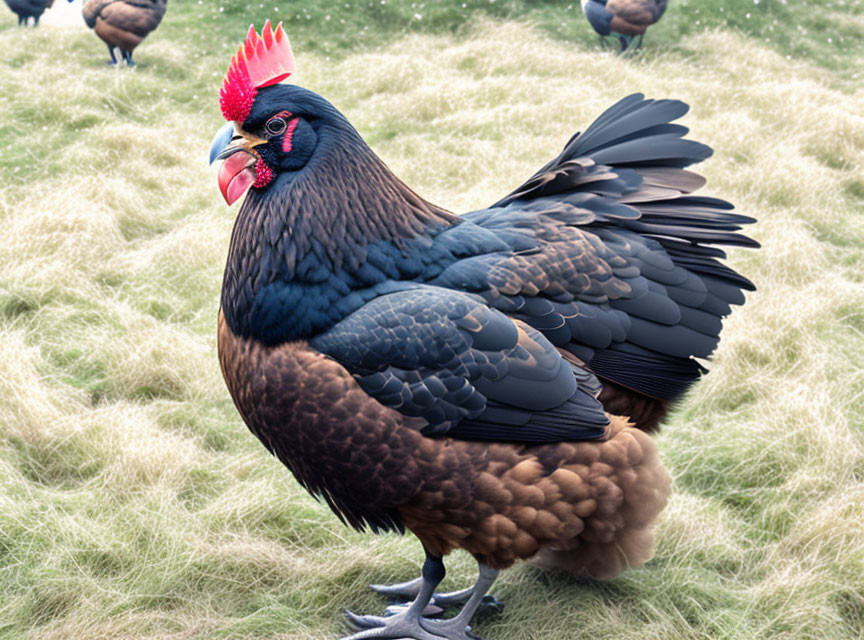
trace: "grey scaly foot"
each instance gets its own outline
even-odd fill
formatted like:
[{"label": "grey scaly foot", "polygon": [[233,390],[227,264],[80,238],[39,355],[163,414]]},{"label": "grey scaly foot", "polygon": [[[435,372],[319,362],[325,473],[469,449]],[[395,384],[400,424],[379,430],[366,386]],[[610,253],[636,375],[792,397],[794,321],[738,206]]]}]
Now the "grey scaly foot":
[{"label": "grey scaly foot", "polygon": [[[422,577],[411,581],[390,585],[370,585],[370,588],[389,599],[392,605],[387,610],[397,611],[401,608],[400,604],[415,599],[422,583]],[[467,603],[474,591],[474,586],[460,591],[433,594],[431,604],[440,609],[438,613],[450,607],[458,607]],[[492,611],[501,611],[504,605],[493,596],[489,595],[483,597],[479,606],[479,611],[483,612]],[[437,615],[437,613],[424,612],[424,616]]]},{"label": "grey scaly foot", "polygon": [[445,619],[423,619],[420,623],[422,628],[435,636],[448,640],[483,640],[477,635],[472,632],[472,627],[468,624],[472,618],[476,616],[480,608],[475,606],[473,614],[466,604],[466,608],[453,618]]},{"label": "grey scaly foot", "polygon": [[390,585],[374,584],[368,585],[372,590],[384,596],[392,601],[406,601],[414,599],[418,594],[423,581],[422,576],[410,581]]},{"label": "grey scaly foot", "polygon": [[448,620],[421,620],[420,623],[425,630],[437,636],[451,640],[477,640],[477,636],[470,633],[469,623],[477,611],[486,594],[498,575],[499,571],[481,563],[479,567],[479,577],[473,588],[473,593],[457,616]]},{"label": "grey scaly foot", "polygon": [[421,618],[415,611],[409,609],[392,616],[383,617],[373,616],[361,616],[348,611],[342,612],[346,620],[357,632],[340,640],[347,640],[387,639],[396,640],[442,640],[441,636],[436,635],[422,628],[419,622]]},{"label": "grey scaly foot", "polygon": [[427,551],[420,582],[413,602],[406,608],[393,615],[384,617],[372,616],[361,616],[345,610],[344,615],[349,624],[360,631],[342,640],[363,640],[375,638],[398,640],[442,640],[442,638],[424,629],[420,623],[434,591],[445,575],[445,569],[441,558],[432,554]]},{"label": "grey scaly foot", "polygon": [[482,640],[477,636],[469,632],[471,628],[459,622],[454,623],[455,619],[449,620],[430,620],[426,618],[420,619],[414,621],[408,620],[407,610],[392,616],[361,616],[345,610],[343,615],[350,626],[359,632],[340,640],[362,640],[380,638],[404,640]]},{"label": "grey scaly foot", "polygon": [[[504,610],[504,603],[490,595],[485,595],[475,611],[475,617],[481,618],[490,615],[499,613]],[[446,612],[448,608],[460,606],[460,604],[453,603],[442,607],[437,602],[427,606],[423,613],[423,617],[429,619],[439,619]],[[385,616],[393,615],[406,609],[410,605],[407,603],[390,603],[385,610]],[[450,594],[440,594],[445,596]]]},{"label": "grey scaly foot", "polygon": [[471,632],[471,627],[460,623],[454,624],[454,619],[444,621],[431,621],[423,625],[425,629],[433,633],[433,637],[447,640],[481,640],[483,639]]},{"label": "grey scaly foot", "polygon": [[[390,603],[385,609],[384,617],[385,617],[397,614],[409,608],[411,603]],[[429,618],[439,617],[446,610],[431,603],[426,606],[421,615],[424,617]]]},{"label": "grey scaly foot", "polygon": [[[417,597],[423,582],[422,577],[407,582],[390,585],[380,585],[376,584],[370,585],[371,589],[389,599],[393,604],[410,601]],[[445,608],[451,606],[459,606],[467,602],[473,592],[473,588],[449,593],[439,593],[433,594],[431,602],[438,607]]]}]

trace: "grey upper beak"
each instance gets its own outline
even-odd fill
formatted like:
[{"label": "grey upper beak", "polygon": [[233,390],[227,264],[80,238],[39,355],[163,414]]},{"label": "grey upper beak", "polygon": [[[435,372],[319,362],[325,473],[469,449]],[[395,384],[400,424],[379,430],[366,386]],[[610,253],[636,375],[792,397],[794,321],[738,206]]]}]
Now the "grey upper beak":
[{"label": "grey upper beak", "polygon": [[233,122],[227,122],[216,134],[211,143],[209,154],[209,164],[212,164],[218,158],[220,154],[230,143],[234,135],[234,126]]}]

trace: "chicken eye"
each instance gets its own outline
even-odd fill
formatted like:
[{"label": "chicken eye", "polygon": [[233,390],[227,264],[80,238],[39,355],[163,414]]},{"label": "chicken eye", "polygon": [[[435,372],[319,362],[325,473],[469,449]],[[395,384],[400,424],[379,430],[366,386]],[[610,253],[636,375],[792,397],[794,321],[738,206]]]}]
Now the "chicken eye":
[{"label": "chicken eye", "polygon": [[286,127],[286,123],[284,119],[280,117],[274,117],[267,122],[265,126],[268,133],[275,135],[281,134],[285,131]]}]

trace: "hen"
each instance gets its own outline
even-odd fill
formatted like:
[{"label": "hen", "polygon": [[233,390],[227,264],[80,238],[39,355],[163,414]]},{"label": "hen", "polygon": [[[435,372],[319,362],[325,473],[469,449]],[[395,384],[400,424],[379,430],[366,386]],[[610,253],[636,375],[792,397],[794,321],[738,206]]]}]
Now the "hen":
[{"label": "hen", "polygon": [[166,11],[167,0],[85,0],[82,13],[86,23],[107,45],[112,62],[115,66],[118,62],[113,49],[118,48],[127,66],[134,66],[132,55],[134,50],[160,23]]},{"label": "hen", "polygon": [[[683,102],[628,96],[609,109],[529,180],[492,206],[458,217],[420,198],[390,171],[337,109],[314,92],[280,82],[295,70],[286,34],[266,23],[260,37],[251,27],[223,82],[220,103],[227,123],[212,142],[210,158],[222,161],[217,180],[229,205],[247,193],[234,227],[222,288],[218,335],[219,358],[227,385],[244,422],[313,495],[323,498],[340,519],[359,530],[414,532],[427,552],[420,579],[376,590],[411,602],[389,617],[346,615],[358,632],[350,638],[465,639],[470,621],[498,572],[520,559],[605,579],[646,561],[652,553],[652,522],[666,502],[670,482],[649,435],[668,408],[704,371],[693,357],[707,358],[717,345],[722,319],[753,284],[723,264],[721,245],[757,246],[735,230],[752,219],[732,213],[727,201],[691,195],[705,180],[683,168],[712,154],[707,146],[684,139],[686,128],[670,123],[688,110]],[[443,556],[460,547],[476,557],[481,573],[475,587],[453,594],[434,594],[444,574]],[[429,618],[428,613],[452,604],[465,604],[450,620]]]},{"label": "hen", "polygon": [[38,26],[41,17],[45,10],[52,6],[54,0],[5,0],[7,5],[18,17],[18,26],[26,26],[30,18],[33,18],[33,27]]},{"label": "hen", "polygon": [[581,0],[582,9],[588,21],[600,37],[602,43],[608,35],[613,34],[618,37],[622,52],[630,48],[640,48],[646,30],[650,26],[658,22],[666,10],[667,0]]}]

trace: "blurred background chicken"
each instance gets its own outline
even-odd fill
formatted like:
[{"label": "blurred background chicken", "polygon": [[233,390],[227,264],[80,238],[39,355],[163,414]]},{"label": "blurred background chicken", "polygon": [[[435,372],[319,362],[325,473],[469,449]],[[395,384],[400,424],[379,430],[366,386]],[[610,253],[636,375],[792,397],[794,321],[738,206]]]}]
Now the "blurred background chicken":
[{"label": "blurred background chicken", "polygon": [[[650,435],[671,404],[706,371],[693,357],[708,358],[718,343],[722,320],[754,285],[722,263],[721,245],[758,246],[735,231],[752,219],[734,213],[724,200],[692,195],[705,180],[684,168],[710,156],[709,147],[683,138],[688,129],[672,122],[687,113],[684,102],[628,96],[610,108],[526,182],[492,206],[457,216],[419,197],[390,171],[335,107],[314,92],[280,82],[295,70],[287,35],[266,24],[260,37],[251,27],[223,82],[220,103],[227,123],[212,141],[210,161],[221,160],[218,183],[229,205],[247,194],[235,224],[224,276],[218,332],[219,357],[226,383],[246,424],[312,494],[324,499],[344,523],[377,531],[412,531],[422,543],[427,557],[419,579],[375,590],[409,604],[388,617],[346,614],[358,640],[367,638],[466,639],[468,625],[499,571],[519,560],[605,579],[651,558],[653,546],[652,523],[666,502],[670,483]],[[480,575],[474,587],[454,594],[434,594],[444,575],[443,556],[460,547],[477,559]],[[463,606],[452,620],[429,619],[430,606]]]},{"label": "blurred background chicken", "polygon": [[667,0],[581,0],[582,9],[588,21],[604,43],[606,37],[610,35],[616,36],[619,40],[622,52],[628,49],[635,49],[641,46],[644,34],[648,27],[659,21],[666,9]]},{"label": "blurred background chicken", "polygon": [[52,6],[54,0],[5,0],[7,5],[18,17],[18,22],[19,26],[27,26],[29,18],[33,18],[33,27],[37,26],[44,11]]},{"label": "blurred background chicken", "polygon": [[128,66],[134,66],[132,54],[134,50],[160,23],[166,11],[167,0],[85,0],[82,12],[86,23],[107,44],[112,64],[118,64],[114,49],[119,49],[122,57]]}]

